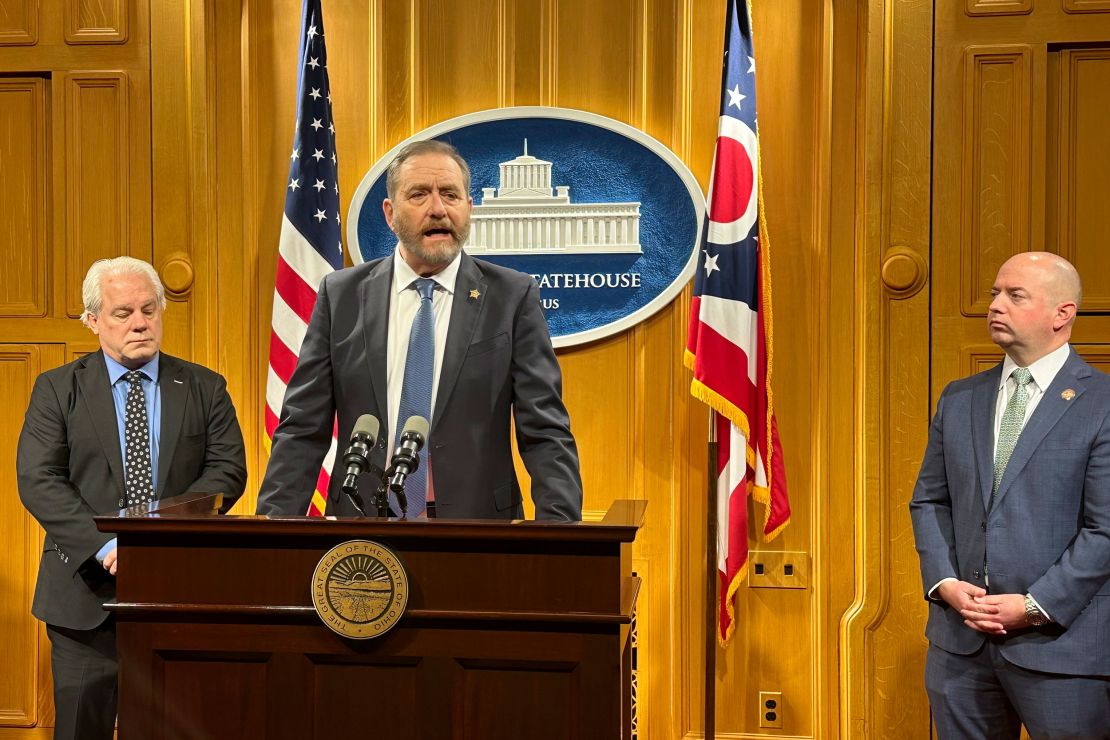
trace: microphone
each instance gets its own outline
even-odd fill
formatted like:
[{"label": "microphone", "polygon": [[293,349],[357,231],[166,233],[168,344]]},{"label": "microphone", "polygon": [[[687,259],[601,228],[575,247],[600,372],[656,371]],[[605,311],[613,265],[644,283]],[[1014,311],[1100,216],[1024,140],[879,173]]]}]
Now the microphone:
[{"label": "microphone", "polygon": [[419,452],[424,445],[428,435],[430,425],[427,419],[419,416],[411,416],[405,423],[400,439],[400,443],[394,451],[387,475],[389,477],[388,486],[396,495],[403,514],[407,512],[407,501],[404,491],[405,478],[419,467]]},{"label": "microphone", "polygon": [[350,445],[345,452],[342,460],[346,467],[345,477],[340,490],[350,497],[358,510],[365,515],[357,495],[357,477],[363,472],[373,467],[370,463],[368,457],[370,452],[376,443],[380,425],[379,421],[373,415],[365,414],[357,419],[353,427]]}]

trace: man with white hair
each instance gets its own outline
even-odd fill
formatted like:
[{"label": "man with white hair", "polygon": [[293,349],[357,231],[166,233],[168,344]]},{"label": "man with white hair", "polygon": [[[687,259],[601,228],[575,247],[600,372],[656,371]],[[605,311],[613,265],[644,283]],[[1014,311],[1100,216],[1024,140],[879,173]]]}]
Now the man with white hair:
[{"label": "man with white hair", "polygon": [[83,281],[83,323],[98,337],[101,349],[37,377],[18,443],[17,466],[19,498],[47,532],[32,611],[45,624],[51,642],[56,714],[55,738],[112,739],[117,703],[117,665],[114,621],[102,607],[114,594],[117,562],[116,539],[98,531],[92,517],[190,491],[224,493],[228,507],[243,493],[247,474],[242,434],[222,375],[160,352],[165,291],[152,265],[129,256],[94,262]]}]

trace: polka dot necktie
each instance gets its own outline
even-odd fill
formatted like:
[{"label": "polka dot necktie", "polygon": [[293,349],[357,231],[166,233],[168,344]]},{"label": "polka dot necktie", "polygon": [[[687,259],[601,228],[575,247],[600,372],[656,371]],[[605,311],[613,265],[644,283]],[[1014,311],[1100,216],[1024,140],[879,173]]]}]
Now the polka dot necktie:
[{"label": "polka dot necktie", "polygon": [[142,384],[145,375],[140,371],[130,371],[125,376],[130,385],[125,405],[124,431],[125,435],[125,493],[127,506],[133,506],[154,500],[149,428],[145,393]]},{"label": "polka dot necktie", "polygon": [[1011,375],[1015,383],[1016,387],[1004,410],[1000,426],[996,453],[992,492],[992,503],[1020,434],[1023,428],[1029,395],[1027,388],[1032,379],[1030,369],[1018,367],[1014,369]]}]

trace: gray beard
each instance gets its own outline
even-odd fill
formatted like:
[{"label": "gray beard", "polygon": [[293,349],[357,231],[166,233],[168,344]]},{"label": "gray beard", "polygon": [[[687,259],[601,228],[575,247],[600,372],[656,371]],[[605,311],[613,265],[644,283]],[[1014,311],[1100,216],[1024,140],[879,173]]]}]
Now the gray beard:
[{"label": "gray beard", "polygon": [[406,250],[425,264],[438,266],[447,265],[459,254],[469,237],[470,227],[469,223],[460,230],[453,247],[449,252],[444,251],[430,252],[425,249],[422,242],[422,234],[416,235],[415,243],[410,243],[406,238],[399,238]]}]

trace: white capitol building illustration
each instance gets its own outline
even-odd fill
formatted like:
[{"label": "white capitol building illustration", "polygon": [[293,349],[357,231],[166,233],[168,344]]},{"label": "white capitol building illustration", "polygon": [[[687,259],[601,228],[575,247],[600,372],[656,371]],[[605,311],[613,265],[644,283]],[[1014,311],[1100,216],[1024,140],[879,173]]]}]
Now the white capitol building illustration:
[{"label": "white capitol building illustration", "polygon": [[552,190],[552,163],[528,155],[526,139],[523,155],[501,164],[499,188],[484,187],[481,202],[473,207],[470,234],[465,250],[472,255],[493,254],[595,254],[599,253],[642,254],[639,236],[640,202],[606,203],[570,203],[569,186],[559,186]]}]

